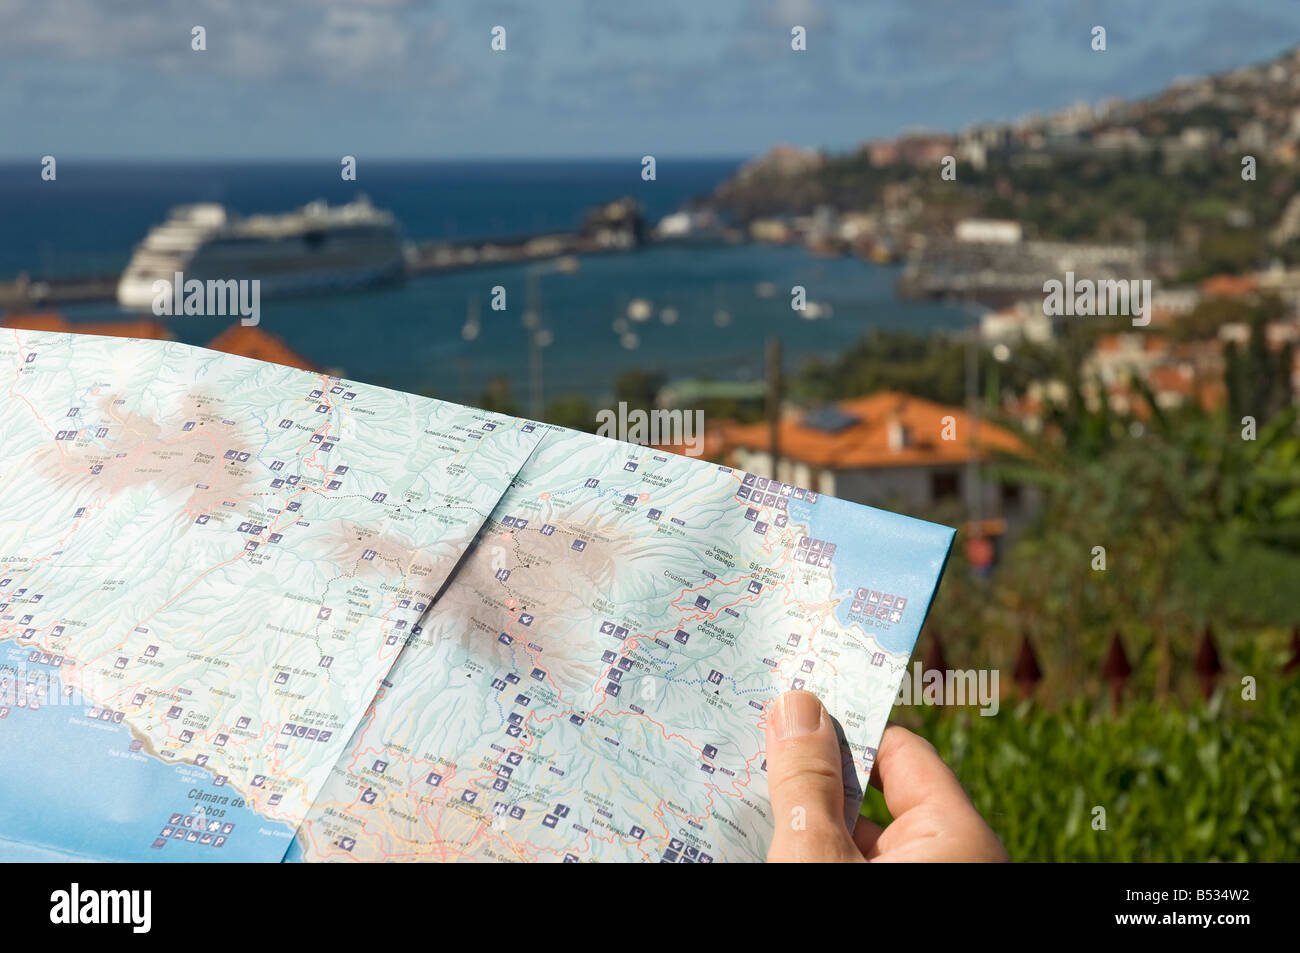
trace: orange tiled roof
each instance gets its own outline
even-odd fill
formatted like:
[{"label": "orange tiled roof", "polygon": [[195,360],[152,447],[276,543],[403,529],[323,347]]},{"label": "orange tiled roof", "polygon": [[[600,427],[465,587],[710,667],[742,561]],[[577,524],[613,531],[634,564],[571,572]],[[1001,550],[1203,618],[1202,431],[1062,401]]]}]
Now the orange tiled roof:
[{"label": "orange tiled roof", "polygon": [[140,338],[154,340],[171,340],[172,336],[166,324],[150,318],[137,318],[120,321],[71,323],[60,314],[53,312],[9,315],[0,320],[0,326],[25,330],[68,332],[106,336]]},{"label": "orange tiled roof", "polygon": [[1003,409],[1004,413],[1016,419],[1022,419],[1034,417],[1042,413],[1043,409],[1043,402],[1040,396],[1025,395],[1019,398],[1004,402]]},{"label": "orange tiled roof", "polygon": [[1208,412],[1218,409],[1226,403],[1227,395],[1226,387],[1222,379],[1202,381],[1199,388],[1197,396],[1202,409]]},{"label": "orange tiled roof", "polygon": [[[162,340],[172,340],[170,329],[162,322],[149,318],[139,318],[113,322],[72,323],[56,312],[9,315],[0,320],[0,326],[18,329],[77,333]],[[305,359],[293,352],[280,338],[262,331],[258,327],[235,324],[229,327],[207,345],[211,349],[311,371],[318,370]]]},{"label": "orange tiled roof", "polygon": [[1241,297],[1257,289],[1258,284],[1254,276],[1234,276],[1225,274],[1213,276],[1203,280],[1200,284],[1200,290],[1206,297]]},{"label": "orange tiled roof", "polygon": [[[725,455],[729,445],[729,436],[732,430],[739,425],[732,421],[725,421],[706,427],[698,459],[721,461]],[[652,449],[688,456],[686,444],[681,442],[652,445]]]},{"label": "orange tiled roof", "polygon": [[1180,342],[1170,350],[1171,356],[1177,359],[1194,363],[1211,364],[1221,362],[1226,343],[1221,339],[1216,337],[1207,339]]},{"label": "orange tiled roof", "polygon": [[1188,399],[1194,395],[1195,387],[1195,380],[1190,368],[1170,365],[1161,365],[1151,369],[1148,380],[1151,387],[1156,393],[1172,393]]},{"label": "orange tiled roof", "polygon": [[65,332],[69,330],[68,322],[59,314],[55,312],[7,315],[0,318],[0,326],[14,329],[59,332]]},{"label": "orange tiled roof", "polygon": [[206,345],[211,349],[314,372],[318,370],[305,359],[294,352],[278,337],[263,331],[259,327],[233,324]]},{"label": "orange tiled roof", "polygon": [[[786,417],[779,424],[780,455],[816,466],[838,469],[856,469],[911,465],[928,465],[965,462],[971,459],[970,418],[964,410],[897,392],[886,391],[834,405],[845,414],[857,418],[857,422],[833,434],[804,424],[802,417]],[[995,451],[1024,456],[1029,451],[1020,439],[1004,428],[980,421],[976,442],[981,459]],[[727,436],[732,446],[758,451],[769,450],[769,431],[767,422],[733,427]],[[906,429],[907,439],[897,450],[890,445],[890,423],[895,419]],[[956,440],[943,440],[944,417],[954,417]]]}]

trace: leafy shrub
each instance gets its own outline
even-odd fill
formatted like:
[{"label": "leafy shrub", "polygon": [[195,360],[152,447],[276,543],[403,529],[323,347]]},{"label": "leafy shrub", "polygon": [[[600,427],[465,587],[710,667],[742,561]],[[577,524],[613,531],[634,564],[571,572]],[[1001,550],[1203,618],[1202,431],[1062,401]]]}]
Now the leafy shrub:
[{"label": "leafy shrub", "polygon": [[[1026,701],[987,717],[972,709],[909,708],[896,710],[896,717],[932,741],[958,775],[980,811],[1002,839],[1014,861],[1296,861],[1300,856],[1300,686],[1294,679],[1260,679],[1257,701],[1243,700],[1236,682],[1221,686],[1209,702],[1181,709],[1148,702],[1129,703],[1116,716],[1082,697],[1052,712]],[[871,789],[862,812],[883,824],[889,818],[881,794]],[[1095,807],[1105,809],[1105,830],[1093,829]]]}]

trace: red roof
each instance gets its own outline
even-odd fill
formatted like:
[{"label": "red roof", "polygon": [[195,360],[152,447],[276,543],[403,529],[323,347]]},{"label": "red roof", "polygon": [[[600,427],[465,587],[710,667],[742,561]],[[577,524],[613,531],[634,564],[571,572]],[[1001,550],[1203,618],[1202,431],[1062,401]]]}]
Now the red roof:
[{"label": "red roof", "polygon": [[0,326],[23,330],[67,332],[105,336],[139,338],[154,340],[172,340],[172,334],[165,324],[151,318],[136,318],[119,321],[70,323],[57,312],[9,315],[0,319]]},{"label": "red roof", "polygon": [[[897,392],[885,392],[835,404],[847,425],[832,432],[804,424],[804,417],[785,417],[779,424],[779,453],[784,457],[831,469],[862,469],[910,465],[930,465],[966,462],[974,457],[987,458],[993,451],[1023,456],[1029,452],[1021,440],[1008,430],[980,420],[973,449],[971,443],[972,420],[964,410]],[[727,435],[730,445],[757,451],[769,450],[769,428],[767,422],[733,427]],[[943,439],[945,431],[955,434],[954,439]],[[901,429],[902,441],[891,443],[891,430],[896,442]]]},{"label": "red roof", "polygon": [[206,345],[210,349],[310,371],[319,370],[308,361],[294,352],[278,337],[263,331],[255,326],[233,324]]},{"label": "red roof", "polygon": [[1148,381],[1152,389],[1157,393],[1172,393],[1184,398],[1189,398],[1193,396],[1196,384],[1195,377],[1190,367],[1169,365],[1162,365],[1152,368],[1149,373]]},{"label": "red roof", "polygon": [[[729,434],[736,425],[733,421],[723,421],[708,426],[701,438],[697,435],[700,442],[699,458],[714,461],[722,461],[729,444]],[[691,456],[684,442],[652,444],[653,449],[669,452],[685,456]]]},{"label": "red roof", "polygon": [[[151,318],[138,318],[109,322],[70,322],[56,311],[39,313],[8,315],[0,319],[0,327],[38,331],[79,333],[106,336],[140,338],[154,340],[172,340],[173,336],[166,324]],[[318,370],[305,359],[294,352],[278,337],[265,332],[254,326],[233,324],[207,345],[210,349],[310,371]]]},{"label": "red roof", "polygon": [[1258,283],[1253,276],[1236,276],[1223,274],[1210,277],[1203,280],[1200,284],[1200,290],[1206,297],[1222,297],[1231,298],[1242,297],[1257,289]]}]

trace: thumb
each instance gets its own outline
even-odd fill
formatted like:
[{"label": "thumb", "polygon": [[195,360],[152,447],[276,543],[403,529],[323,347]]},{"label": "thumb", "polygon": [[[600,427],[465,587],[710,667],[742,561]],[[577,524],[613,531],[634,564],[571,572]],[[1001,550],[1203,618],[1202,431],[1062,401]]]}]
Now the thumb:
[{"label": "thumb", "polygon": [[768,853],[768,862],[827,862],[863,860],[844,823],[844,793],[840,748],[831,718],[815,694],[797,690],[778,697],[768,709],[766,723],[768,788],[773,811],[774,837]]}]

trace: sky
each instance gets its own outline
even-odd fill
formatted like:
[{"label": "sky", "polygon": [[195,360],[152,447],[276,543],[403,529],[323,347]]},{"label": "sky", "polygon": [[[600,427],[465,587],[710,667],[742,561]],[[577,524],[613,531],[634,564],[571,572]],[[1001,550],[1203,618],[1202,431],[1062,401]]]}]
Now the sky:
[{"label": "sky", "polygon": [[[309,158],[350,154],[375,158],[741,157],[784,143],[837,150],[913,128],[956,130],[976,120],[1004,119],[1109,96],[1134,97],[1157,91],[1175,78],[1228,69],[1266,59],[1300,43],[1300,2],[1293,0],[779,0],[123,0],[0,0],[0,158]],[[1094,24],[1107,27],[1107,52],[1089,48]],[[791,51],[791,27],[807,29],[807,51]],[[206,28],[206,51],[190,49],[195,24]],[[493,27],[505,27],[506,51],[491,51]]]}]

